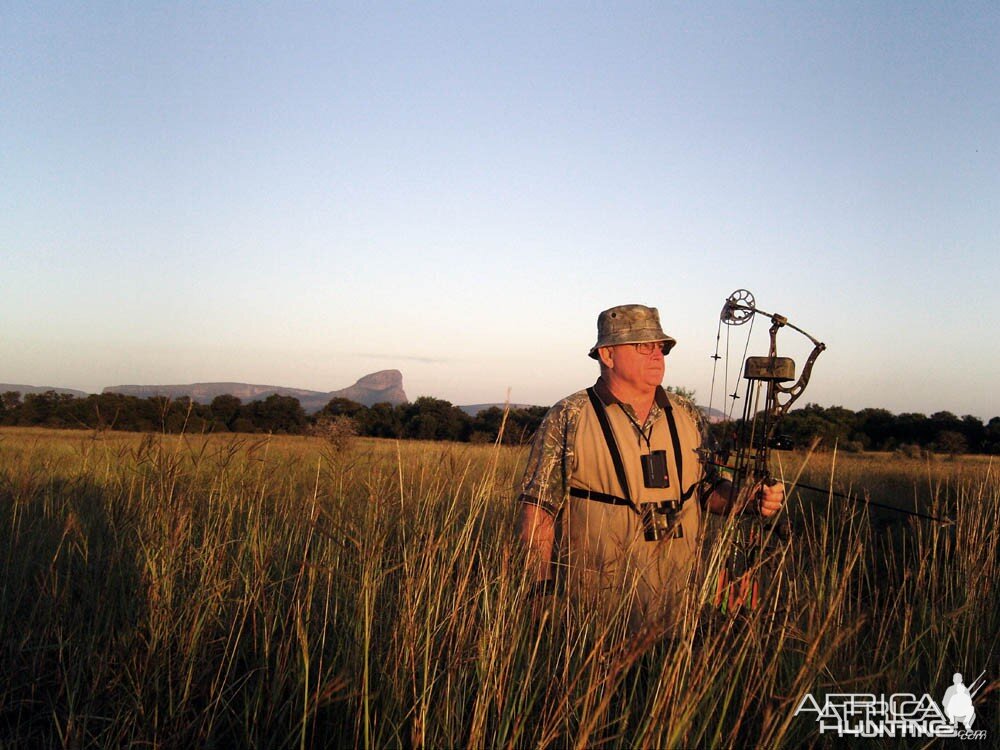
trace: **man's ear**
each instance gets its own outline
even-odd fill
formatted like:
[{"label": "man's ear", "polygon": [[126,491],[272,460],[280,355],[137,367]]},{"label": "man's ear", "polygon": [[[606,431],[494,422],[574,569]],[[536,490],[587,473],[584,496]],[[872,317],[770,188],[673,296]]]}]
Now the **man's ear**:
[{"label": "man's ear", "polygon": [[612,347],[602,347],[598,349],[599,360],[604,366],[612,370],[614,366],[614,355]]}]

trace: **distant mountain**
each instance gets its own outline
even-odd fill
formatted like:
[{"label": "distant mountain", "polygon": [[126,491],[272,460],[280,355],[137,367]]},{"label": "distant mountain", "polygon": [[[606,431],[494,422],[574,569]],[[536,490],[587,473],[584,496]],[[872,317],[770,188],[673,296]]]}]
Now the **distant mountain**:
[{"label": "distant mountain", "polygon": [[395,404],[404,403],[408,400],[402,385],[402,373],[397,370],[384,370],[361,377],[355,384],[340,390],[324,392],[276,386],[228,382],[200,383],[181,385],[124,385],[105,387],[103,393],[116,393],[144,398],[163,396],[171,398],[188,397],[198,403],[208,404],[218,395],[233,395],[245,402],[263,400],[272,395],[290,396],[298,399],[304,410],[308,413],[319,411],[332,399],[338,397],[346,398],[368,406],[382,402]]},{"label": "distant mountain", "polygon": [[726,415],[723,411],[714,408],[710,409],[704,406],[697,407],[700,409],[709,423],[718,423],[726,420]]},{"label": "distant mountain", "polygon": [[349,399],[368,406],[382,402],[394,404],[406,403],[408,399],[403,389],[401,372],[397,370],[384,370],[361,377],[355,384],[344,389],[328,393],[324,406],[331,398],[340,397]]},{"label": "distant mountain", "polygon": [[35,386],[20,384],[10,384],[0,383],[0,393],[10,392],[12,391],[21,393],[22,395],[30,393],[41,393],[53,391],[60,394],[66,394],[78,397],[85,397],[90,394],[85,392],[73,389],[45,386]]}]

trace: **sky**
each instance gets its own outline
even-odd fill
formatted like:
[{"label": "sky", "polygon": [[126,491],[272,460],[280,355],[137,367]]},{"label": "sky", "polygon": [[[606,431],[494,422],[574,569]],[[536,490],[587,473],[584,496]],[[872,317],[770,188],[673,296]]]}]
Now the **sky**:
[{"label": "sky", "polygon": [[[991,303],[1000,281],[1000,6],[992,2],[418,3],[0,2],[0,382],[99,390],[110,385],[236,381],[330,391],[380,369],[400,369],[410,399],[426,394],[461,404],[505,401],[546,405],[593,382],[597,313],[624,302],[655,306],[677,345],[668,358],[666,380],[710,402],[720,309],[734,289],[749,289],[762,311],[779,313],[826,344],[800,403],[992,417],[1000,414],[1000,353]],[[803,364],[811,345],[787,328],[778,335],[778,352]],[[767,320],[754,324],[748,353],[767,354]],[[722,330],[736,360],[750,326]]]}]

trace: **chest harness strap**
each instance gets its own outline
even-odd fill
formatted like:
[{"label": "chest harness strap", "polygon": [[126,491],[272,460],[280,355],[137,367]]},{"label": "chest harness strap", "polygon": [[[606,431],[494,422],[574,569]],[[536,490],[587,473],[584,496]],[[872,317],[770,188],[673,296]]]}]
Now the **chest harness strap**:
[{"label": "chest harness strap", "polygon": [[[626,506],[639,514],[639,510],[632,500],[623,461],[619,450],[604,406],[593,387],[587,389],[587,393],[596,414],[606,442],[624,498],[600,492],[573,487],[569,491],[570,496],[613,505]],[[682,483],[683,471],[683,462],[678,431],[670,402],[664,391],[658,387],[656,394],[656,402],[664,411],[667,418],[678,476],[678,481]],[[698,483],[694,483],[687,491],[681,494],[680,501],[682,503],[689,499]]]},{"label": "chest harness strap", "polygon": [[[672,407],[664,389],[657,387],[656,398],[657,402],[665,412],[667,418],[676,464],[679,482],[683,483],[683,454],[681,450],[679,435]],[[697,482],[695,482],[686,491],[682,491],[680,498],[681,503],[685,502],[691,497],[697,486]]]}]

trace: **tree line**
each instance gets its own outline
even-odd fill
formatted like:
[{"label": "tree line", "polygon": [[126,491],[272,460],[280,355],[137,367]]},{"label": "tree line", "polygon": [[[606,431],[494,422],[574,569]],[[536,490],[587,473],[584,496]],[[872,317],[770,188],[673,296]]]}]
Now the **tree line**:
[{"label": "tree line", "polygon": [[[114,393],[93,394],[81,397],[49,391],[22,395],[14,390],[0,394],[0,424],[11,426],[42,426],[55,428],[106,429],[148,432],[309,434],[319,421],[333,419],[349,420],[353,434],[373,437],[478,442],[495,442],[505,414],[498,406],[482,409],[474,417],[445,400],[429,397],[402,404],[379,403],[368,406],[343,398],[334,398],[315,415],[307,415],[297,398],[275,394],[263,399],[245,403],[233,395],[219,395],[208,404],[197,403],[186,397],[177,398],[157,397],[144,398]],[[548,409],[534,406],[509,410],[504,428],[503,442],[515,445],[530,440]]]},{"label": "tree line", "polygon": [[[786,442],[796,447],[808,446],[816,437],[821,439],[820,446],[853,452],[870,451],[895,451],[915,455],[923,451],[953,454],[973,453],[984,454],[1000,454],[1000,417],[994,417],[986,423],[972,415],[959,416],[947,411],[936,412],[928,416],[921,413],[894,414],[885,409],[869,407],[856,412],[841,406],[824,407],[811,403],[802,408],[790,411],[781,424],[780,431]],[[734,425],[715,425],[716,430],[721,436],[733,430]]]},{"label": "tree line", "polygon": [[[262,400],[246,402],[232,395],[221,395],[204,405],[185,398],[141,398],[108,392],[81,397],[48,391],[26,394],[7,392],[0,395],[0,424],[8,425],[157,432],[309,434],[321,420],[348,420],[352,434],[383,438],[491,442],[496,441],[505,414],[498,406],[482,410],[474,417],[445,400],[425,396],[404,404],[377,403],[369,407],[344,398],[334,398],[315,415],[307,415],[296,398],[274,394]],[[966,453],[1000,454],[1000,416],[985,422],[971,414],[959,417],[950,412],[894,414],[885,409],[867,408],[856,412],[840,406],[824,407],[811,403],[786,415],[780,431],[790,445],[803,447],[819,436],[823,447],[852,451],[931,451],[955,454]],[[509,410],[502,440],[510,445],[529,442],[548,408],[534,406]],[[732,423],[713,424],[713,430],[722,437],[734,430]]]}]

